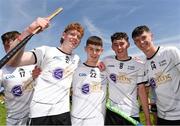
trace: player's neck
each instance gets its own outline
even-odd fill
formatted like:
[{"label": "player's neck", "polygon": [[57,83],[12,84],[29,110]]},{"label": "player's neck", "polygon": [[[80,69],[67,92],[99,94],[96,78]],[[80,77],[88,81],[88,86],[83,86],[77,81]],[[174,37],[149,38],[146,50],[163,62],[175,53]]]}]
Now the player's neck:
[{"label": "player's neck", "polygon": [[98,61],[92,61],[88,60],[84,63],[90,66],[92,66],[96,67],[98,65]]},{"label": "player's neck", "polygon": [[149,58],[153,57],[156,53],[158,49],[158,47],[153,46],[148,50],[150,51],[146,51],[145,54],[147,58]]},{"label": "player's neck", "polygon": [[66,46],[65,46],[62,44],[59,48],[59,49],[68,54],[71,54],[73,49],[71,49]]},{"label": "player's neck", "polygon": [[119,60],[127,60],[131,57],[127,56],[129,55],[127,54],[123,55],[116,55],[116,58]]}]

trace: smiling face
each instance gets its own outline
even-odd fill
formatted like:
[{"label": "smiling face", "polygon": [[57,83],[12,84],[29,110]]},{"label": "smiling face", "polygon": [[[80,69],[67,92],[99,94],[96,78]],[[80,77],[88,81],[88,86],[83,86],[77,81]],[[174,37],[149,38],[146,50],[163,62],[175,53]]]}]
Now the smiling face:
[{"label": "smiling face", "polygon": [[92,66],[97,66],[98,64],[99,59],[101,54],[102,54],[103,50],[103,42],[101,38],[97,36],[91,36],[87,39],[86,43],[85,50],[87,54],[87,57],[86,64]]},{"label": "smiling face", "polygon": [[84,34],[84,28],[81,26],[82,25],[76,22],[72,23],[71,23],[65,27],[65,29],[63,33],[60,41],[61,43],[60,49],[63,49],[61,50],[67,53],[71,53],[73,50],[74,49],[79,45],[82,38]]},{"label": "smiling face", "polygon": [[148,51],[149,49],[149,47],[152,41],[152,34],[149,32],[143,32],[142,34],[134,38],[133,38],[135,43],[139,49],[143,51],[144,52]]},{"label": "smiling face", "polygon": [[154,44],[153,41],[153,37],[152,33],[148,27],[149,26],[143,25],[137,27],[133,30],[132,35],[132,37],[134,41],[134,42],[138,48],[142,51],[143,51],[147,58],[148,58],[152,57],[157,50],[157,48]]},{"label": "smiling face", "polygon": [[76,30],[69,30],[68,32],[64,32],[63,35],[63,41],[64,39],[63,43],[66,47],[67,45],[67,49],[68,48],[71,50],[76,48],[80,43],[82,37],[80,33],[81,32],[79,32]]},{"label": "smiling face", "polygon": [[88,62],[92,62],[97,63],[99,59],[101,54],[102,54],[103,50],[102,46],[98,45],[88,44],[85,48],[85,50],[87,54],[87,56]]},{"label": "smiling face", "polygon": [[127,50],[129,46],[129,43],[124,39],[119,39],[117,40],[113,40],[112,44],[112,48],[116,55],[118,59],[124,60],[125,59],[128,57]]},{"label": "smiling face", "polygon": [[139,49],[144,52],[144,53],[147,57],[151,57],[156,51],[156,49],[153,43],[153,39],[152,34],[153,33],[144,31],[142,34],[133,38],[134,42]]}]

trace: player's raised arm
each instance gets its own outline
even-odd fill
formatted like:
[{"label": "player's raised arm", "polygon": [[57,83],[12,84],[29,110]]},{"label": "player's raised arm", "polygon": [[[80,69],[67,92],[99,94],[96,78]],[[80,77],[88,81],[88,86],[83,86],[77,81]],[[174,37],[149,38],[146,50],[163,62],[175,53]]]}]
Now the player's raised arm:
[{"label": "player's raised arm", "polygon": [[[28,36],[35,33],[32,33],[37,29],[41,28],[40,29],[39,31],[38,29],[38,32],[42,31],[48,27],[49,25],[49,20],[47,18],[43,18],[39,17],[29,25],[21,34],[15,41],[16,41],[14,45],[13,45],[14,47],[20,42]],[[35,63],[35,59],[36,59],[33,53],[31,52],[24,52],[23,49],[20,49],[18,53],[12,58],[14,59],[11,59],[11,66],[15,66],[30,65]]]}]

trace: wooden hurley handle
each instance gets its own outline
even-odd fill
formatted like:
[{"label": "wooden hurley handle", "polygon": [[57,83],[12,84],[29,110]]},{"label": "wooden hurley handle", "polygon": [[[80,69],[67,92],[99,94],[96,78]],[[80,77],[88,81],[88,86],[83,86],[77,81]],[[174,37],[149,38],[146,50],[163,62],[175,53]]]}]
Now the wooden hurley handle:
[{"label": "wooden hurley handle", "polygon": [[[48,20],[51,20],[57,15],[61,12],[62,12],[63,8],[58,8],[57,10],[52,13],[52,14],[47,17]],[[32,34],[35,34],[39,32],[40,29],[41,31],[41,27],[38,27],[38,28],[34,30]]]}]

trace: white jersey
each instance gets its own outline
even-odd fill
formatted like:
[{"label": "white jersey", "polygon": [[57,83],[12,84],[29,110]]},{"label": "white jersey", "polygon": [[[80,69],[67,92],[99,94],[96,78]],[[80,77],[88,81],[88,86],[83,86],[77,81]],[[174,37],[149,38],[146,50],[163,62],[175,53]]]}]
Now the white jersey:
[{"label": "white jersey", "polygon": [[161,118],[169,120],[180,120],[180,52],[177,48],[173,47],[168,47],[164,48],[160,46],[155,54],[155,55],[148,59],[147,60],[145,64],[145,67],[147,74],[146,78],[149,82],[152,87],[154,87],[156,95],[156,103],[158,112],[158,116]]},{"label": "white jersey", "polygon": [[109,88],[109,98],[113,107],[115,107],[120,110],[124,112],[129,116],[138,117],[139,115],[139,106],[137,98],[137,89],[139,83],[140,85],[143,81],[144,82],[143,74],[141,74],[143,70],[142,69],[144,65],[141,61],[131,57],[129,60],[122,60],[124,61],[117,60],[115,56],[108,56],[103,59],[104,65],[105,63],[107,78],[108,76]]},{"label": "white jersey", "polygon": [[72,125],[82,126],[83,125],[104,125],[105,101],[106,103],[106,77],[100,71],[98,67],[95,67],[89,66],[85,64],[81,64],[76,70],[73,79],[73,83],[72,88],[73,86],[72,105],[72,112],[71,110],[72,118]]},{"label": "white jersey", "polygon": [[30,108],[30,117],[33,118],[47,116],[56,115],[71,111],[70,110],[70,105],[69,101],[70,89],[72,81],[72,77],[74,72],[78,65],[79,61],[79,56],[72,54],[70,55],[63,52],[58,48],[54,47],[42,46],[43,47],[36,48],[34,51],[37,61],[38,66],[42,69],[41,75],[38,77],[36,82],[35,89],[33,97]]},{"label": "white jersey", "polygon": [[9,125],[25,125],[29,116],[29,106],[32,98],[33,90],[33,81],[31,73],[34,68],[34,65],[30,65],[28,66],[16,67],[4,66],[1,70],[1,77],[0,77],[2,85],[4,88],[5,100],[7,111],[7,115],[6,124]]}]

